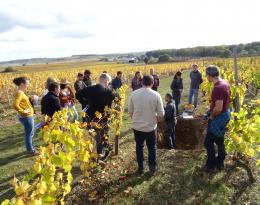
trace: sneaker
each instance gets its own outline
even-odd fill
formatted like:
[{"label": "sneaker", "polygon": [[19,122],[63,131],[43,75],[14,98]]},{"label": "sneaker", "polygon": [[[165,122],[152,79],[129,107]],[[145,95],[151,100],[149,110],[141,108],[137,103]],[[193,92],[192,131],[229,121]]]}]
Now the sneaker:
[{"label": "sneaker", "polygon": [[37,150],[33,150],[31,151],[27,151],[28,154],[32,156],[37,156],[39,154]]},{"label": "sneaker", "polygon": [[157,172],[157,168],[155,167],[149,167],[151,177],[152,176],[156,176]]}]

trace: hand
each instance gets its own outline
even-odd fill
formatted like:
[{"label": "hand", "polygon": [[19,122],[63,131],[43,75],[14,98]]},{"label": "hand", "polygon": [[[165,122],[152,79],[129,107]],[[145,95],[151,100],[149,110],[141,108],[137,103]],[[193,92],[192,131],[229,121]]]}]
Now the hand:
[{"label": "hand", "polygon": [[27,114],[31,114],[31,110],[29,109],[23,111],[25,112],[23,113]]}]

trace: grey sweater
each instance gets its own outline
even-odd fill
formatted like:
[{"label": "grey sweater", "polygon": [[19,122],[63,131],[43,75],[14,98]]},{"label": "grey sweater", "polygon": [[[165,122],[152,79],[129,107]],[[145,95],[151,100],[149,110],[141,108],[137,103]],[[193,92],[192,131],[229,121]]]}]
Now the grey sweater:
[{"label": "grey sweater", "polygon": [[197,70],[198,71],[192,71],[190,74],[191,81],[190,88],[193,89],[199,89],[200,84],[203,82],[201,73]]}]

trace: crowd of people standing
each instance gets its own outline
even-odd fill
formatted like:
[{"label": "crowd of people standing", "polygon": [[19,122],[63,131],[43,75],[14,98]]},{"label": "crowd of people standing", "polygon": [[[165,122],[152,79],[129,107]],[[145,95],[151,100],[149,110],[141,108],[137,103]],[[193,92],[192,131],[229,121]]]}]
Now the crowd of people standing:
[{"label": "crowd of people standing", "polygon": [[[155,70],[151,68],[150,75],[142,75],[141,71],[137,71],[131,82],[132,93],[129,99],[128,110],[132,119],[132,126],[134,133],[136,144],[136,153],[138,165],[138,173],[143,173],[144,169],[144,155],[143,153],[145,140],[148,150],[148,161],[150,172],[153,176],[157,172],[156,149],[156,136],[157,122],[164,120],[166,124],[165,135],[165,139],[168,149],[172,149],[176,148],[175,141],[175,127],[177,123],[177,117],[179,114],[179,107],[184,87],[183,86],[182,71],[177,71],[170,86],[172,93],[167,93],[165,97],[165,108],[158,90],[160,83],[159,76],[155,74]],[[71,86],[72,83],[65,79],[58,81],[50,76],[46,81],[45,88],[41,102],[41,114],[51,120],[55,112],[65,109],[70,109],[68,116],[68,120],[72,121],[79,120],[79,116],[75,104],[77,99],[81,106],[82,110],[86,112],[87,117],[82,120],[89,122],[97,120],[95,114],[96,112],[103,113],[106,106],[111,107],[113,101],[117,95],[117,91],[123,84],[123,75],[122,71],[118,71],[115,78],[112,80],[109,74],[105,70],[100,76],[96,85],[92,79],[90,70],[85,70],[84,74],[78,73],[74,86],[75,94]],[[230,94],[229,85],[219,77],[219,68],[215,66],[211,66],[206,69],[207,79],[214,84],[211,107],[209,113],[208,132],[205,140],[205,144],[208,158],[205,167],[205,171],[210,171],[216,168],[220,168],[224,166],[225,153],[224,140],[225,129],[230,117],[229,110],[229,106]],[[35,112],[32,101],[25,93],[30,83],[26,77],[14,78],[13,82],[17,87],[17,91],[15,96],[14,107],[17,111],[19,120],[23,126],[25,131],[25,143],[27,151],[35,156],[37,152],[33,145],[32,139],[34,135],[34,116]],[[200,85],[203,81],[202,76],[197,65],[194,64],[190,73],[190,88],[188,101],[191,105],[194,96],[194,107],[197,108],[198,104],[199,89]],[[102,118],[102,129],[95,127],[96,135],[97,152],[102,159],[104,146],[108,143],[104,138],[108,132],[107,123],[109,118]],[[218,146],[218,156],[215,157],[214,143]]]}]

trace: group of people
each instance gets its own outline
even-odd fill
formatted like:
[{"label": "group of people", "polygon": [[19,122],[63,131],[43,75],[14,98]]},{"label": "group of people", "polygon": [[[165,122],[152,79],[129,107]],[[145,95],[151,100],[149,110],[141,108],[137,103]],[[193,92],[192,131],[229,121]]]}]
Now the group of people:
[{"label": "group of people", "polygon": [[[165,135],[167,147],[169,150],[175,148],[175,127],[177,123],[177,119],[178,107],[183,89],[183,84],[181,76],[182,72],[178,71],[175,75],[172,84],[171,83],[172,94],[167,93],[165,97],[166,105],[164,108],[160,94],[153,89],[155,81],[152,75],[147,75],[142,78],[142,87],[134,91],[131,95],[129,100],[128,109],[130,115],[132,119],[132,125],[134,132],[136,144],[136,152],[138,167],[137,173],[141,175],[144,171],[144,143],[145,141],[148,149],[148,159],[149,171],[152,176],[156,175],[157,170],[156,151],[156,136],[157,122],[164,120],[166,124]],[[213,65],[206,68],[206,76],[208,81],[214,84],[214,87],[211,96],[211,104],[210,109],[207,113],[208,126],[204,144],[207,152],[207,160],[203,169],[206,172],[212,172],[216,169],[223,169],[226,152],[225,154],[224,136],[226,131],[226,127],[230,119],[229,102],[230,104],[230,87],[228,83],[220,78],[220,69],[216,66]],[[202,76],[198,69],[198,66],[194,64],[190,75],[191,82],[190,87],[189,98],[188,100],[191,105],[193,96],[194,96],[194,107],[198,107],[198,97],[200,84],[202,83]],[[215,144],[217,145],[218,149],[216,157]]]},{"label": "group of people", "polygon": [[[157,122],[164,120],[166,124],[165,135],[168,148],[171,149],[175,148],[175,127],[177,123],[178,108],[183,90],[182,71],[177,71],[171,84],[172,93],[167,93],[165,97],[166,104],[164,108],[162,99],[160,95],[157,91],[160,83],[159,77],[155,74],[154,69],[150,69],[150,75],[142,76],[141,72],[137,71],[131,83],[131,87],[133,91],[129,99],[128,108],[129,113],[132,119],[132,126],[134,133],[136,144],[136,154],[138,165],[138,173],[143,173],[144,169],[144,144],[145,140],[148,150],[148,161],[150,172],[153,176],[157,173],[156,150]],[[116,90],[120,88],[124,83],[122,79],[123,73],[118,71],[116,77],[112,80],[109,74],[105,71],[100,75],[98,84],[95,84],[91,77],[91,72],[87,69],[84,74],[78,73],[76,82],[74,83],[75,95],[71,88],[71,83],[64,78],[59,82],[49,76],[46,83],[46,90],[41,101],[41,114],[49,117],[50,121],[55,112],[64,108],[73,110],[74,115],[69,114],[68,119],[72,121],[78,120],[78,114],[75,105],[75,99],[79,101],[87,117],[83,119],[88,122],[97,121],[103,125],[102,129],[98,128],[94,128],[97,134],[96,138],[97,152],[102,158],[104,147],[107,143],[104,139],[108,131],[107,124],[109,118],[96,119],[96,112],[103,113],[106,106],[111,107],[113,101],[117,95]],[[206,70],[207,79],[215,85],[212,94],[211,106],[208,115],[209,118],[207,135],[205,141],[205,145],[208,157],[205,167],[205,171],[211,171],[224,166],[225,152],[224,139],[225,129],[230,117],[229,109],[230,97],[230,89],[228,83],[221,79],[219,68],[215,66],[208,66]],[[18,113],[19,120],[24,127],[25,133],[25,142],[27,151],[33,155],[38,154],[34,148],[32,140],[34,133],[34,109],[32,101],[27,97],[25,93],[30,83],[26,77],[20,77],[13,80],[18,89],[15,97],[14,106]],[[190,76],[191,81],[189,99],[190,104],[194,95],[194,107],[196,108],[198,104],[199,87],[202,82],[202,76],[198,69],[198,66],[194,64]],[[214,144],[218,145],[218,157],[215,156]]]}]

